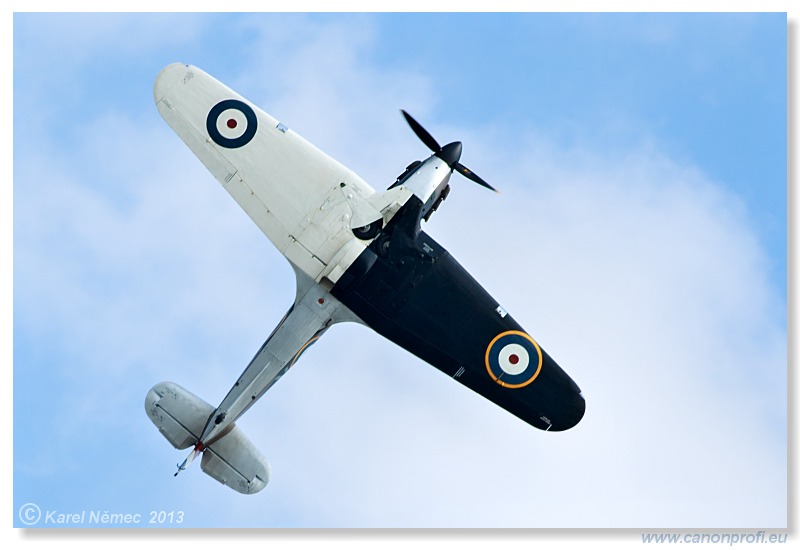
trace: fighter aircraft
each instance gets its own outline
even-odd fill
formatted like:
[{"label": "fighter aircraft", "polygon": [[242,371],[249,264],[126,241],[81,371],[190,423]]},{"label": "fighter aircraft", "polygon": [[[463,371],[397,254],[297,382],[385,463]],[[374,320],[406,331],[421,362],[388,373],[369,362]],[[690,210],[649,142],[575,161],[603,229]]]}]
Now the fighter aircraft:
[{"label": "fighter aircraft", "polygon": [[359,176],[302,138],[287,126],[195,66],[176,63],[165,67],[155,80],[154,97],[159,113],[292,265],[296,278],[296,295],[291,307],[216,408],[173,382],[157,383],[145,397],[146,414],[176,449],[192,449],[175,476],[202,453],[201,470],[240,493],[253,494],[266,487],[270,465],[235,423],[334,323],[346,322],[362,323],[534,427],[550,432],[574,427],[584,415],[585,401],[578,386],[528,333],[469,274],[441,245],[421,229],[421,220],[428,220],[448,195],[450,177],[454,171],[487,188],[494,188],[459,162],[463,145],[457,141],[442,145],[407,112],[401,111],[411,129],[432,153],[426,160],[412,162],[386,191],[377,191]]}]

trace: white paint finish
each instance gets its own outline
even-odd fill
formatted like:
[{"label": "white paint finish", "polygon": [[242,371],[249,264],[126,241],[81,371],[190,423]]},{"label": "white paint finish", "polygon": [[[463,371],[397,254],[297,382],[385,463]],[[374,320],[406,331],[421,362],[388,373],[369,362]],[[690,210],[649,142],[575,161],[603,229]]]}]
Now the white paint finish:
[{"label": "white paint finish", "polygon": [[[365,220],[374,221],[381,212],[368,199],[375,195],[375,190],[356,174],[318,149],[264,111],[249,103],[241,96],[198,68],[181,64],[172,64],[164,69],[155,80],[154,95],[159,111],[174,130],[290,262],[318,281],[325,266],[352,239],[351,224]],[[209,111],[222,100],[237,99],[250,105],[256,113],[258,128],[252,140],[244,146],[236,148],[221,147],[211,140],[206,129],[206,122]],[[224,137],[234,138],[240,136],[248,124],[243,115],[234,109],[224,110],[214,123]],[[343,182],[353,199],[343,197],[340,188]],[[228,128],[227,123],[231,119],[236,121],[235,128]]]},{"label": "white paint finish", "polygon": [[512,343],[505,346],[499,351],[498,361],[500,368],[506,373],[510,375],[518,375],[525,371],[529,364],[530,360],[528,352],[522,345]]},{"label": "white paint finish", "polygon": [[244,134],[248,127],[248,123],[244,113],[236,109],[226,109],[217,117],[216,124],[217,131],[224,137],[228,139],[235,139],[239,138]]},{"label": "white paint finish", "polygon": [[352,213],[349,224],[351,229],[363,227],[378,220],[382,219],[383,214],[361,196],[359,188],[355,187],[343,186],[340,190],[346,201]]},{"label": "white paint finish", "polygon": [[384,226],[388,223],[413,194],[412,191],[403,186],[399,186],[385,191],[382,193],[375,193],[366,199],[376,210],[380,211],[383,216]]},{"label": "white paint finish", "polygon": [[[200,468],[209,476],[241,493],[250,494],[257,492],[265,487],[269,479],[269,465],[265,458],[237,426],[231,426],[225,434],[204,449]],[[185,449],[194,446],[208,418],[214,411],[213,407],[205,401],[177,384],[170,382],[163,382],[156,385],[149,391],[145,401],[145,407],[147,414],[165,438],[177,449]],[[187,467],[199,452],[196,448],[179,467],[179,472]]]},{"label": "white paint finish", "polygon": [[447,163],[435,156],[430,156],[402,185],[409,190],[415,195],[422,200],[423,204],[427,202],[438,188],[450,178],[451,170]]},{"label": "white paint finish", "polygon": [[331,283],[335,284],[348,268],[364,250],[367,246],[364,242],[357,239],[352,239],[346,245],[342,247],[323,273],[323,276],[328,279]]},{"label": "white paint finish", "polygon": [[185,449],[195,445],[208,417],[213,413],[213,407],[203,400],[175,383],[169,382],[162,382],[152,387],[147,394],[145,401],[145,409],[148,416],[164,437],[177,449]]},{"label": "white paint finish", "polygon": [[232,430],[207,448],[203,453],[201,464],[202,471],[211,477],[242,494],[253,494],[262,490],[269,482],[270,468],[268,462],[256,447],[249,440],[238,426],[234,426]]}]

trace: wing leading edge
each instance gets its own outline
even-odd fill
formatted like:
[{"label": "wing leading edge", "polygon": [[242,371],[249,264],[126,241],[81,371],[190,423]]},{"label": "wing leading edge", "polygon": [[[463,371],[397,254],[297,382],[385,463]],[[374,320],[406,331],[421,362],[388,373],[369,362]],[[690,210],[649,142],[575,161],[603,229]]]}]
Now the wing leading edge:
[{"label": "wing leading edge", "polygon": [[315,147],[285,125],[197,67],[176,63],[163,68],[154,85],[154,97],[158,110],[164,119],[279,250],[294,265],[318,282],[333,269],[337,253],[353,239],[352,223],[365,223],[380,217],[382,204],[376,208],[367,201],[376,197],[374,189],[355,173]]},{"label": "wing leading edge", "polygon": [[553,431],[566,430],[576,425],[585,413],[585,401],[578,386],[547,353],[466,271],[444,248],[418,228],[423,205],[412,198],[379,238],[370,245],[331,292],[374,330],[406,349],[466,386],[537,428]]},{"label": "wing leading edge", "polygon": [[[297,294],[293,305],[216,409],[177,386],[157,385],[146,398],[147,414],[177,449],[197,438],[192,456],[204,451],[205,472],[242,492],[258,492],[266,483],[269,466],[233,423],[294,364],[304,351],[336,321],[362,322],[466,386],[537,428],[553,431],[568,430],[582,419],[586,406],[579,388],[549,355],[440,245],[419,229],[427,208],[424,202],[402,182],[379,194],[354,173],[329,157],[275,119],[196,67],[174,63],[159,73],[154,90],[158,110],[173,129],[290,262],[297,276]],[[450,171],[434,188],[447,186]]]}]

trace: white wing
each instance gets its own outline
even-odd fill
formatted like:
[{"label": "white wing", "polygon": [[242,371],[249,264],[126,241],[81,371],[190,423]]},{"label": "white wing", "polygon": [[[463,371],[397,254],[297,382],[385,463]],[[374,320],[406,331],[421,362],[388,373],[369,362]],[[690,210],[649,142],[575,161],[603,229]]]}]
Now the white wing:
[{"label": "white wing", "polygon": [[157,77],[154,88],[154,98],[161,115],[288,260],[318,282],[336,255],[353,238],[351,220],[377,219],[382,215],[366,202],[376,191],[353,172],[321,151],[238,94],[198,68],[178,63],[167,66]]}]

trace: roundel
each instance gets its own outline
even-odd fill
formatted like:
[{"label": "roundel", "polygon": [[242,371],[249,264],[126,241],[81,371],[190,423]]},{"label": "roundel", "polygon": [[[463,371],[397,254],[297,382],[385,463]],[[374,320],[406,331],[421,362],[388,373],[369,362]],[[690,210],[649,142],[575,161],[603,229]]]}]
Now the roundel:
[{"label": "roundel", "polygon": [[255,135],[257,128],[257,116],[250,106],[241,101],[233,99],[228,99],[217,103],[208,113],[206,124],[208,134],[215,143],[225,148],[240,148],[250,142]]},{"label": "roundel", "polygon": [[519,388],[528,385],[539,375],[542,364],[542,352],[537,343],[526,333],[519,331],[506,331],[496,336],[488,345],[485,356],[485,362],[488,373],[495,382],[507,388]]}]

